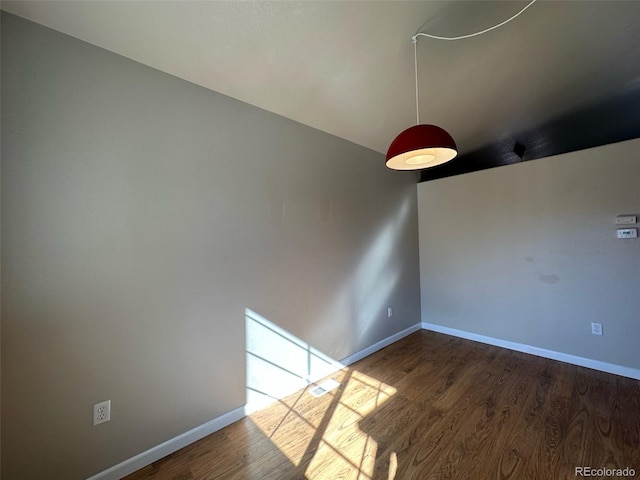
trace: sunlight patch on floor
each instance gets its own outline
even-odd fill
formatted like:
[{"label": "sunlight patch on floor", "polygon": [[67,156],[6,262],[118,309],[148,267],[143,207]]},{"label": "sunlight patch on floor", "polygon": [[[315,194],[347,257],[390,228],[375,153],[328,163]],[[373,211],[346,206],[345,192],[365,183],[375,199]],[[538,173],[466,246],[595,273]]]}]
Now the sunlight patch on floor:
[{"label": "sunlight patch on floor", "polygon": [[394,395],[396,389],[358,371],[346,369],[331,377],[337,382],[342,383],[340,387],[327,393],[321,397],[313,397],[309,391],[314,385],[285,399],[267,409],[258,411],[251,415],[251,419],[262,431],[295,466],[299,465],[305,455],[314,454],[306,471],[307,478],[319,478],[320,472],[331,472],[331,478],[360,479],[371,479],[375,465],[377,450],[376,442],[359,428],[359,422]]},{"label": "sunlight patch on floor", "polygon": [[[251,420],[294,466],[305,465],[307,478],[371,479],[376,464],[377,442],[358,427],[361,421],[395,394],[397,389],[356,370],[346,367],[252,310],[246,308],[247,404]],[[318,397],[313,394],[321,384],[325,386],[324,393]]]}]

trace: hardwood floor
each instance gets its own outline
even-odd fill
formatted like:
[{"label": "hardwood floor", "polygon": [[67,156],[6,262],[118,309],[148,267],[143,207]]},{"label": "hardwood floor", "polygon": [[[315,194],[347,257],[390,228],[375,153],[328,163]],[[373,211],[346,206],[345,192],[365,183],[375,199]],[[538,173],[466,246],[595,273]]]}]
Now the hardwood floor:
[{"label": "hardwood floor", "polygon": [[608,468],[632,468],[640,479],[640,381],[622,377],[422,330],[331,376],[341,383],[340,387],[316,399],[306,389],[205,438],[129,476],[127,480],[205,480],[370,479],[380,480],[431,479],[551,479],[576,479],[575,467]]}]

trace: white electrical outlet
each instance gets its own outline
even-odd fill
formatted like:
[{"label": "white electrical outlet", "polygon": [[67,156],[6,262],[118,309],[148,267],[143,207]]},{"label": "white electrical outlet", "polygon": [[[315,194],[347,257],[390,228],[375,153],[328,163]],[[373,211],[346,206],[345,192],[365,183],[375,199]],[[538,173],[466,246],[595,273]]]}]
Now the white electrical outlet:
[{"label": "white electrical outlet", "polygon": [[388,307],[387,314],[388,314],[388,318],[391,318],[393,314],[393,312],[392,307]]},{"label": "white electrical outlet", "polygon": [[108,401],[101,402],[94,405],[93,410],[93,426],[110,421],[110,400],[106,400]]},{"label": "white electrical outlet", "polygon": [[595,335],[603,335],[602,323],[598,323],[592,322],[591,325],[592,334]]}]

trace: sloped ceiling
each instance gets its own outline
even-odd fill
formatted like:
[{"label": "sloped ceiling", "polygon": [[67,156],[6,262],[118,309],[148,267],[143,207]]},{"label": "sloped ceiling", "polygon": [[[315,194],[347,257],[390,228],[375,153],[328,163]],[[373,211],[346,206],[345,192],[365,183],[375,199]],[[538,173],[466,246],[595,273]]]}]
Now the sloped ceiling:
[{"label": "sloped ceiling", "polygon": [[[4,1],[2,9],[205,87],[383,153],[399,132],[415,123],[415,102],[412,35],[420,31],[448,37],[481,30],[507,19],[525,6],[529,1],[427,1],[331,1],[13,1]],[[420,121],[444,126],[456,139],[461,154],[458,171],[478,169],[562,151],[549,137],[581,136],[572,125],[596,116],[610,125],[623,114],[623,125],[609,128],[634,137],[640,118],[635,114],[640,82],[640,1],[538,1],[512,23],[477,38],[450,42],[419,38]],[[513,156],[513,144],[524,141],[525,155]],[[587,128],[579,126],[585,137],[593,137],[589,129],[598,129],[597,123]],[[561,125],[559,132],[548,133],[546,125]]]}]

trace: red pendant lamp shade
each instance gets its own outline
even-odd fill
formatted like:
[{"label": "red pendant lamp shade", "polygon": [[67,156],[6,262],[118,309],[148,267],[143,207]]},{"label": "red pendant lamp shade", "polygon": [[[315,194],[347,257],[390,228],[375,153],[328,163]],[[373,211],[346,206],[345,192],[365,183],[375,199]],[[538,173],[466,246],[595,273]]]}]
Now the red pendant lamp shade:
[{"label": "red pendant lamp shade", "polygon": [[512,21],[535,3],[536,0],[531,1],[518,12],[506,20],[486,29],[470,34],[453,37],[444,37],[420,32],[412,37],[414,49],[414,56],[416,107],[416,125],[405,130],[399,134],[391,144],[386,155],[386,164],[389,168],[399,170],[415,170],[439,165],[449,161],[457,156],[457,147],[451,135],[441,128],[434,125],[428,125],[420,124],[419,114],[418,69],[417,41],[419,37],[426,37],[439,40],[460,40],[478,36],[496,29]]},{"label": "red pendant lamp shade", "polygon": [[437,126],[421,124],[409,128],[400,133],[391,144],[386,155],[386,167],[397,170],[413,170],[436,166],[452,160],[457,154],[457,148],[455,142],[449,133]]}]

